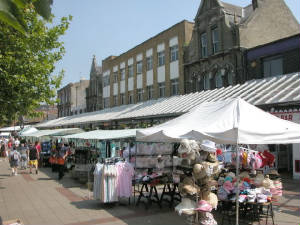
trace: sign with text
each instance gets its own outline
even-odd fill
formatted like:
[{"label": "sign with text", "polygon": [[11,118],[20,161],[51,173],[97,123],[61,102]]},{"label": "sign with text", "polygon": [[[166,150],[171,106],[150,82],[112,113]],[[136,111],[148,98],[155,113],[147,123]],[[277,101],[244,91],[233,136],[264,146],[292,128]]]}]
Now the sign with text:
[{"label": "sign with text", "polygon": [[276,112],[274,113],[270,113],[273,115],[285,120],[287,120],[300,124],[300,112]]}]

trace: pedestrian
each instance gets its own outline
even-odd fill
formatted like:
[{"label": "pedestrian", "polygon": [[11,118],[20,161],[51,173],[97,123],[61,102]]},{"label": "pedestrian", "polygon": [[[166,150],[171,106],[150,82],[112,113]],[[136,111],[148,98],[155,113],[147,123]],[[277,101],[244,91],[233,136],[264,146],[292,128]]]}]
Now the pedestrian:
[{"label": "pedestrian", "polygon": [[41,145],[39,141],[36,141],[35,144],[35,146],[38,152],[40,157],[39,156],[38,163],[39,167],[42,167],[42,156],[41,152],[42,148],[41,150]]},{"label": "pedestrian", "polygon": [[29,155],[29,151],[27,147],[23,144],[25,143],[21,143],[21,146],[19,147],[19,151],[21,155],[21,169],[26,169],[27,167],[27,160]]},{"label": "pedestrian", "polygon": [[29,162],[30,170],[30,174],[32,174],[32,167],[34,166],[36,170],[36,174],[38,174],[38,165],[39,153],[36,147],[32,145],[29,148]]},{"label": "pedestrian", "polygon": [[65,165],[65,160],[68,154],[68,149],[64,144],[60,144],[61,146],[62,147],[58,148],[58,168],[59,172],[58,179],[60,180],[62,179],[64,175]]},{"label": "pedestrian", "polygon": [[1,143],[1,155],[2,157],[6,158],[6,150],[4,141],[2,142]]},{"label": "pedestrian", "polygon": [[11,152],[10,150],[10,153],[9,160],[12,171],[12,175],[17,175],[17,170],[21,156],[19,152],[17,150],[15,145],[13,145],[12,150]]}]

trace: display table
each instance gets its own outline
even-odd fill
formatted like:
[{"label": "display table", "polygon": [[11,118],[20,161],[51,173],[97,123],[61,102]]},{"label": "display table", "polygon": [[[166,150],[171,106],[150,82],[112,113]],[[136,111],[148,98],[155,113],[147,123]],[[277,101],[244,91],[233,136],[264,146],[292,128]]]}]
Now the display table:
[{"label": "display table", "polygon": [[156,186],[158,185],[158,183],[151,181],[153,182],[142,182],[142,186],[140,191],[139,192],[139,196],[136,205],[137,206],[139,205],[141,200],[144,199],[146,199],[145,205],[146,209],[150,209],[148,208],[154,203],[158,204],[161,209],[161,202],[159,198]]},{"label": "display table", "polygon": [[[251,224],[256,221],[260,224],[261,224],[260,220],[263,218],[267,219],[266,220],[266,225],[268,224],[268,220],[271,219],[273,225],[275,224],[274,222],[274,218],[273,207],[272,202],[261,203],[253,202],[254,203],[247,202],[243,202],[245,203],[240,203],[239,214],[241,219],[240,224],[243,224],[243,222],[246,224],[252,223]],[[233,224],[232,218],[233,219],[235,219],[235,213],[236,215],[235,206],[235,201],[231,201],[227,200],[229,201],[219,201],[220,211],[222,215],[222,219],[221,224]],[[244,221],[245,219],[248,221]]]},{"label": "display table", "polygon": [[[165,202],[169,203],[169,207],[172,208],[175,200],[181,202],[181,196],[178,189],[178,184],[170,183],[165,183],[164,185],[162,194],[160,199],[161,205],[163,201],[167,201]],[[169,199],[165,197],[170,196],[170,199]]]}]

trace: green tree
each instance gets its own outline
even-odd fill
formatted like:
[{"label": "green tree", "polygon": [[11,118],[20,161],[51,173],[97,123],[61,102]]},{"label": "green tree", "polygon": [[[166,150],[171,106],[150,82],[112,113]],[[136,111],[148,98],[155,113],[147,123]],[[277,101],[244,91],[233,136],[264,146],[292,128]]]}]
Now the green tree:
[{"label": "green tree", "polygon": [[30,7],[35,10],[38,14],[44,18],[44,19],[49,20],[51,15],[51,6],[53,2],[53,0],[0,0],[0,19],[1,21],[6,23],[13,27],[20,32],[24,34],[26,34],[26,32],[28,28],[26,23],[24,19],[22,11],[26,10],[26,8]]},{"label": "green tree", "polygon": [[[63,35],[68,28],[71,16],[69,18],[63,17],[58,25],[52,26],[40,17],[38,15],[35,9],[29,7],[21,13],[27,27],[27,35],[25,36],[6,23],[0,22],[0,122],[12,121],[22,116],[36,116],[35,110],[41,103],[52,104],[55,102],[56,90],[59,86],[63,75],[63,71],[56,75],[51,75],[55,68],[55,63],[61,59],[65,52],[63,42],[59,41],[59,37]],[[52,23],[52,17],[48,22]]]}]

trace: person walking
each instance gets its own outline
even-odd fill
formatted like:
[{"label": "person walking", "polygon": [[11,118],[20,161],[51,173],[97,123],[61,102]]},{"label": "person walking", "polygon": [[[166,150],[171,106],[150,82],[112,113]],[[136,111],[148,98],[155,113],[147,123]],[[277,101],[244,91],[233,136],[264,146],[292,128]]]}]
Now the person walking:
[{"label": "person walking", "polygon": [[59,144],[61,145],[59,149],[58,147],[58,168],[59,172],[58,175],[58,179],[60,180],[62,179],[64,175],[65,165],[65,160],[68,154],[68,148],[63,144]]},{"label": "person walking", "polygon": [[36,170],[36,174],[38,174],[38,165],[39,153],[36,147],[32,145],[29,148],[29,162],[30,170],[30,174],[32,174],[32,167],[34,166]]},{"label": "person walking", "polygon": [[17,150],[15,144],[12,148],[11,152],[10,150],[9,160],[12,171],[12,176],[15,175],[16,177],[17,173],[17,170],[21,156],[19,152]]},{"label": "person walking", "polygon": [[28,148],[23,144],[25,143],[21,143],[21,147],[20,145],[19,150],[21,157],[21,169],[26,169],[27,167],[27,160],[29,156],[29,152]]}]

